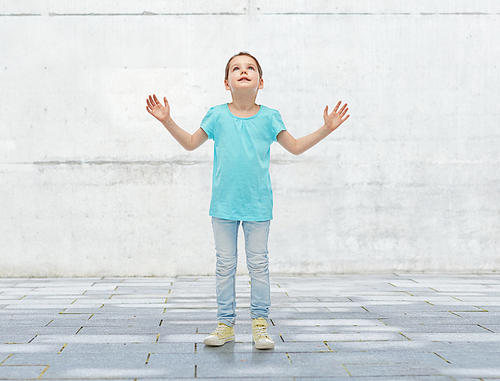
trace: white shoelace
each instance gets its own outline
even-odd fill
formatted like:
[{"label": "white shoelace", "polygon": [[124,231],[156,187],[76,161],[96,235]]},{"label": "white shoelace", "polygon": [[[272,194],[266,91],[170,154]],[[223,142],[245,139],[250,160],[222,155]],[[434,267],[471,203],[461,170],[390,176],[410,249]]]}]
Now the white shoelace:
[{"label": "white shoelace", "polygon": [[269,338],[269,337],[265,326],[259,327],[260,326],[256,326],[254,329],[257,337],[257,339],[264,338],[270,339]]},{"label": "white shoelace", "polygon": [[215,334],[219,336],[220,334],[224,334],[227,328],[229,328],[229,327],[221,325],[218,325],[214,333]]}]

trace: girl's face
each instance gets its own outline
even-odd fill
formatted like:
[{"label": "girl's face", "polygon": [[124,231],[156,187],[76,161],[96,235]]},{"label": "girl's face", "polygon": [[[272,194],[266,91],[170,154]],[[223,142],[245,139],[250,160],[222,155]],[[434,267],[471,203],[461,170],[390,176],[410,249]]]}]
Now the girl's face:
[{"label": "girl's face", "polygon": [[258,69],[255,60],[250,57],[242,55],[243,56],[237,56],[232,59],[229,65],[228,79],[224,81],[226,90],[237,91],[246,89],[256,91],[263,88],[263,79],[259,75]]}]

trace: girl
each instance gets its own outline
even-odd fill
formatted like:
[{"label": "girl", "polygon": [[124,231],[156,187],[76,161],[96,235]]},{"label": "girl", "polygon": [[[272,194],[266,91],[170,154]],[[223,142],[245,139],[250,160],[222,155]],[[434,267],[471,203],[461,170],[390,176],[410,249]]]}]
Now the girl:
[{"label": "girl", "polygon": [[147,99],[147,111],[163,124],[173,137],[188,151],[196,149],[209,139],[214,140],[214,157],[210,211],[216,250],[216,288],[218,308],[218,325],[215,331],[204,340],[205,345],[220,346],[234,339],[235,309],[235,279],[237,260],[237,237],[239,224],[244,228],[246,259],[251,282],[251,302],[250,309],[252,320],[253,340],[257,349],[274,349],[274,344],[267,332],[270,301],[269,266],[267,243],[273,203],[269,169],[271,144],[276,141],[292,154],[299,155],[321,141],[349,118],[347,104],[337,103],[332,113],[328,114],[328,105],[323,112],[324,125],[309,135],[296,139],[286,130],[278,111],[256,104],[257,93],[264,85],[261,67],[256,58],[244,51],[230,58],[225,69],[224,86],[231,94],[232,102],[212,107],[201,122],[201,126],[194,134],[190,134],[178,126],[170,116],[170,109],[167,98],[162,105],[154,94]]}]

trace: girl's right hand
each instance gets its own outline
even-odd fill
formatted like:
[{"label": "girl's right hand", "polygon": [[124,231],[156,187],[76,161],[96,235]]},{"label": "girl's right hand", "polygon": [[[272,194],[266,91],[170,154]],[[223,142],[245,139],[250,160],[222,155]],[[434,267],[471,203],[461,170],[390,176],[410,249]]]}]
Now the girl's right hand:
[{"label": "girl's right hand", "polygon": [[166,97],[164,97],[164,107],[159,101],[154,93],[152,97],[150,94],[147,100],[147,106],[146,108],[149,113],[162,123],[166,121],[170,114],[170,108]]}]

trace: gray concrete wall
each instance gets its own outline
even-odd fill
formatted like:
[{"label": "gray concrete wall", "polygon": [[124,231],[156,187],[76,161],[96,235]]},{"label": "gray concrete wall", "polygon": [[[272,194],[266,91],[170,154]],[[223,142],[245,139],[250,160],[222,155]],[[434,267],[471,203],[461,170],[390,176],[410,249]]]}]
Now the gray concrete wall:
[{"label": "gray concrete wall", "polygon": [[[195,152],[185,152],[145,110],[145,97],[152,92],[169,98],[174,119],[188,131],[195,131],[208,108],[231,99],[223,86],[223,68],[229,56],[244,49],[258,56],[264,70],[265,88],[259,95],[258,102],[280,110],[288,130],[297,138],[321,126],[323,107],[340,99],[349,103],[352,115],[348,122],[321,144],[295,158],[274,144],[271,169],[275,198],[275,215],[270,236],[271,266],[273,273],[355,273],[402,271],[434,271],[463,272],[500,270],[500,132],[499,128],[500,84],[500,1],[464,1],[298,1],[123,1],[119,2],[19,1],[5,0],[0,5],[0,276],[69,276],[214,274],[214,246],[208,213],[213,145],[209,142]],[[245,273],[243,254],[240,259],[240,272]]]}]

